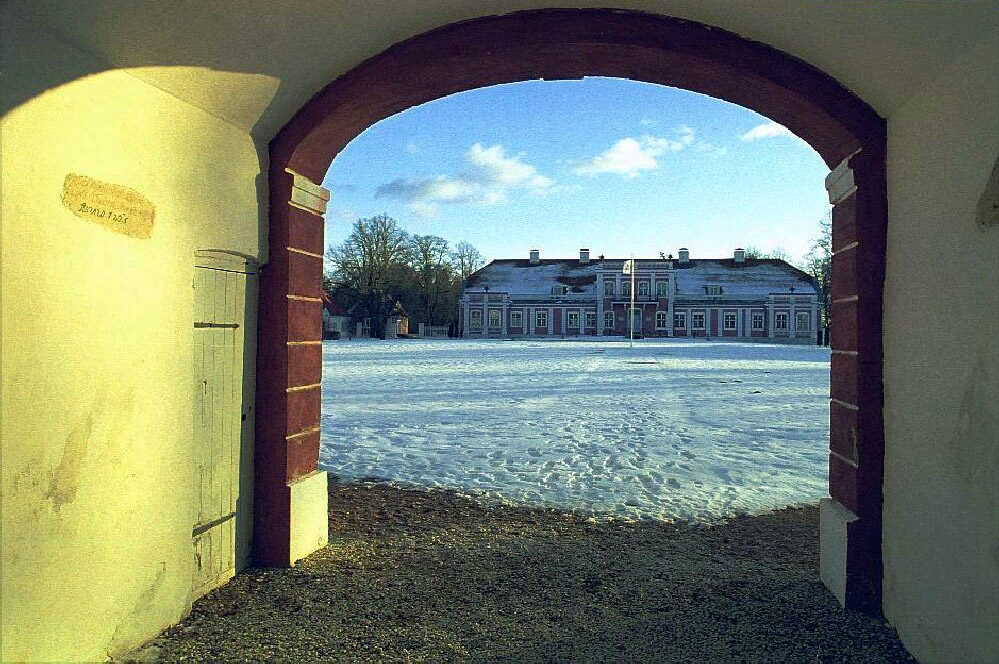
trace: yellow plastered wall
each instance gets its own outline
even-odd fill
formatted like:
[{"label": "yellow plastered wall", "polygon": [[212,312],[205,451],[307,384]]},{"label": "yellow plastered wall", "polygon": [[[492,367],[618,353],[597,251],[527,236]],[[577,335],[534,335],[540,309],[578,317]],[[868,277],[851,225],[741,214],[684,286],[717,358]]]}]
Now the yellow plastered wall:
[{"label": "yellow plastered wall", "polygon": [[[196,512],[192,457],[192,284],[195,249],[209,247],[259,256],[261,238],[256,189],[260,164],[248,134],[122,71],[111,71],[66,44],[5,15],[3,41],[4,82],[14,88],[45,70],[92,68],[95,73],[42,92],[12,107],[2,119],[0,151],[2,174],[2,320],[2,660],[99,660],[121,653],[177,621],[189,610],[192,579],[192,529]],[[135,189],[155,205],[155,222],[149,239],[131,238],[74,215],[60,202],[64,179],[70,172]]]},{"label": "yellow plastered wall", "polygon": [[998,34],[967,51],[948,71],[889,119],[889,189],[890,211],[885,302],[885,392],[886,451],[884,529],[884,611],[911,652],[922,661],[996,661],[999,656],[999,406],[999,227],[978,225],[975,211],[999,152],[999,38]]}]

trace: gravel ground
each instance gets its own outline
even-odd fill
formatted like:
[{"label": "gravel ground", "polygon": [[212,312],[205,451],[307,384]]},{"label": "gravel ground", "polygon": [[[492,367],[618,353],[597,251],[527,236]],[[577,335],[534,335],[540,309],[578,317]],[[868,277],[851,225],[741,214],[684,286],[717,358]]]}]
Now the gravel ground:
[{"label": "gravel ground", "polygon": [[136,654],[136,659],[294,661],[512,661],[913,661],[885,622],[842,611],[818,579],[818,509],[814,506],[733,519],[710,527],[654,521],[627,522],[544,508],[490,504],[450,491],[409,489],[378,483],[341,483],[331,482],[331,544],[290,569],[251,569],[196,602],[189,617]]}]

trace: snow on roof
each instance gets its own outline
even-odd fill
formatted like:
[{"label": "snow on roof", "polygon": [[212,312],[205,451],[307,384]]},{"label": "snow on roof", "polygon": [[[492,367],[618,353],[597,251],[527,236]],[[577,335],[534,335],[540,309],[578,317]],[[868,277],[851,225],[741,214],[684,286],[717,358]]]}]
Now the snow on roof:
[{"label": "snow on roof", "polygon": [[[736,264],[732,258],[722,259],[690,259],[689,265],[681,266],[678,261],[667,261],[658,259],[636,259],[638,278],[649,269],[666,270],[668,262],[673,262],[678,297],[691,297],[705,295],[704,286],[721,285],[723,295],[767,295],[771,293],[787,293],[792,285],[796,294],[816,294],[811,276],[779,259],[748,259],[742,264]],[[598,259],[582,265],[578,259],[545,259],[534,265],[525,259],[496,259],[470,276],[466,290],[479,292],[485,288],[495,292],[507,292],[513,295],[552,295],[552,286],[561,285],[567,286],[567,292],[563,297],[570,299],[591,299],[597,296],[598,273],[606,274],[620,272],[626,259]]]}]

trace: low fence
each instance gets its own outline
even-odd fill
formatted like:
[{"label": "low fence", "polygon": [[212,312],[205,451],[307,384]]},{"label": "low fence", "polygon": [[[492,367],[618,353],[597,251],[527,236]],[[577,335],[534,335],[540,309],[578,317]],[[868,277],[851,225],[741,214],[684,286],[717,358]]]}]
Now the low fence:
[{"label": "low fence", "polygon": [[419,337],[448,337],[448,325],[437,325],[435,326],[419,323],[418,330]]}]

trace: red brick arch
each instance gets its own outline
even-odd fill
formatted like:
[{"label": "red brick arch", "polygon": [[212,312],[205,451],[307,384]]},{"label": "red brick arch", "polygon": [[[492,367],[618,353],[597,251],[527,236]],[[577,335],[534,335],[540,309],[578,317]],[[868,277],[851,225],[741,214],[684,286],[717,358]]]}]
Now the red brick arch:
[{"label": "red brick arch", "polygon": [[844,509],[846,605],[870,612],[880,611],[883,448],[881,315],[887,216],[885,177],[885,122],[866,104],[822,71],[771,47],[703,24],[661,16],[621,10],[538,10],[477,19],[442,27],[395,45],[336,79],[309,101],[278,134],[270,145],[270,263],[261,275],[258,367],[255,552],[259,561],[288,565],[289,518],[288,487],[317,468],[319,389],[310,389],[321,377],[319,291],[323,248],[321,206],[308,204],[324,192],[310,188],[310,182],[320,182],[333,159],[346,144],[372,124],[415,105],[474,88],[517,81],[608,76],[685,88],[742,105],[776,120],[807,141],[834,171],[829,181],[833,212],[833,314],[830,431],[830,495]]}]

